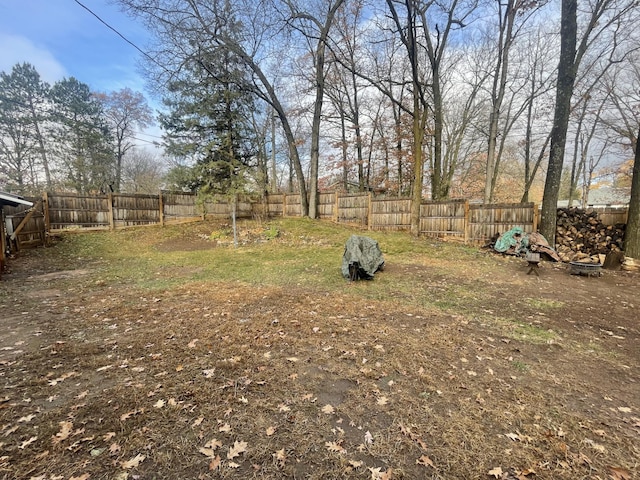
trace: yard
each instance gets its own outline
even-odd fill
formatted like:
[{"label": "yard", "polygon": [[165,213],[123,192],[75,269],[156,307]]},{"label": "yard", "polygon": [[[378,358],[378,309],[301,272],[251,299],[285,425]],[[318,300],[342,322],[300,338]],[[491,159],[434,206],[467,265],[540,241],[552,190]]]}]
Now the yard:
[{"label": "yard", "polygon": [[543,262],[539,277],[528,275],[526,262],[474,248],[396,233],[359,232],[379,240],[387,265],[371,282],[347,283],[339,273],[344,243],[353,230],[324,222],[290,219],[240,223],[240,247],[233,249],[229,226],[206,222],[187,225],[64,235],[47,248],[28,251],[9,263],[13,271],[0,281],[0,478],[40,480],[278,478],[305,479],[630,479],[640,477],[640,275],[609,271],[592,278],[569,275],[565,265]]}]

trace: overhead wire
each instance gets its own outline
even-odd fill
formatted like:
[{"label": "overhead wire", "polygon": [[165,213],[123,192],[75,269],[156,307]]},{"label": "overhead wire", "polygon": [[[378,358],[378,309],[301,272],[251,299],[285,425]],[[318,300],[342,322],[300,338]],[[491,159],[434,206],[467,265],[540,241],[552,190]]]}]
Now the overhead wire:
[{"label": "overhead wire", "polygon": [[161,64],[153,57],[148,53],[143,50],[130,40],[126,37],[114,27],[112,26],[104,20],[96,13],[80,1],[78,0],[74,0],[76,3],[88,12],[104,25],[118,35],[119,37],[130,45],[155,64],[162,68],[164,70],[168,72],[168,70],[165,66]]}]

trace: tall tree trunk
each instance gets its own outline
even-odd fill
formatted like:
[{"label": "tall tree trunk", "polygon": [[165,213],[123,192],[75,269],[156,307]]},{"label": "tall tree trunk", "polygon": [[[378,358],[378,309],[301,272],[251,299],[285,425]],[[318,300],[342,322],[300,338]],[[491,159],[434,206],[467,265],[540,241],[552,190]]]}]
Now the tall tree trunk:
[{"label": "tall tree trunk", "polygon": [[629,206],[627,223],[624,243],[624,247],[626,256],[636,259],[640,259],[640,144],[640,128],[635,143],[635,153],[632,180],[631,196]]},{"label": "tall tree trunk", "polygon": [[577,0],[563,0],[562,5],[561,28],[561,46],[556,95],[556,100],[551,138],[551,148],[542,204],[540,231],[553,248],[555,245],[555,236],[557,216],[557,207],[564,157],[571,102],[576,76],[577,10]]}]

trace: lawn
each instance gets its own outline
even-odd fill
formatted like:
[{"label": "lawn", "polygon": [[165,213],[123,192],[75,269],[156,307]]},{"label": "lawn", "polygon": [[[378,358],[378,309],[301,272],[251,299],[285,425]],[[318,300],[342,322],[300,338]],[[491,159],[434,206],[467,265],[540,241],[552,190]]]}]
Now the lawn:
[{"label": "lawn", "polygon": [[[0,478],[49,480],[262,478],[267,479],[630,479],[640,476],[639,275],[607,271],[600,277],[571,276],[564,265],[543,262],[539,277],[527,274],[527,262],[467,246],[399,233],[368,232],[320,221],[287,219],[239,223],[239,246],[234,249],[230,226],[214,222],[89,233],[70,233],[55,239],[50,247],[25,252],[10,262],[11,271],[0,280],[0,378]],[[371,281],[349,283],[340,276],[340,262],[346,239],[354,232],[377,239],[386,258],[386,268]]]}]

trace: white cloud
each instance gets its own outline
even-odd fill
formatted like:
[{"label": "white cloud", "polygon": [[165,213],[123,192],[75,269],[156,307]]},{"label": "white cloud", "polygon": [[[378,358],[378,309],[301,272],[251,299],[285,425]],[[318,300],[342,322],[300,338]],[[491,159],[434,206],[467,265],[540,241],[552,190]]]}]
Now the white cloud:
[{"label": "white cloud", "polygon": [[28,39],[24,37],[15,35],[9,35],[0,33],[0,70],[9,73],[14,65],[18,63],[27,62],[33,65],[39,73],[43,80],[52,83],[65,77],[67,74],[65,69],[48,50],[40,48]]}]

